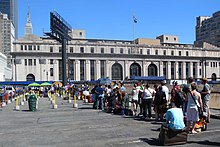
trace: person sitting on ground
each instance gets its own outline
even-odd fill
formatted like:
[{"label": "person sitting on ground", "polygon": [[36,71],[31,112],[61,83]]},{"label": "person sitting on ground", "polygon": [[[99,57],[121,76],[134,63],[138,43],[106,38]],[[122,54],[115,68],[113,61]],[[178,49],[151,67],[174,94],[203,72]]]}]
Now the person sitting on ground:
[{"label": "person sitting on ground", "polygon": [[175,102],[174,104],[173,102],[169,104],[170,109],[167,110],[166,115],[166,127],[167,127],[172,130],[176,131],[177,130],[183,130],[185,128],[184,119],[183,112],[181,108],[177,108],[175,104]]}]

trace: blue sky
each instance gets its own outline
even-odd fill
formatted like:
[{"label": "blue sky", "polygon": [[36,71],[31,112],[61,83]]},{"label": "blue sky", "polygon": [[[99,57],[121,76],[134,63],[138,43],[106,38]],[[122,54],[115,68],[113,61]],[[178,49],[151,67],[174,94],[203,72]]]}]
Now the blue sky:
[{"label": "blue sky", "polygon": [[[55,9],[74,29],[82,29],[86,30],[86,38],[101,39],[133,40],[133,38],[151,38],[153,39],[160,35],[164,34],[177,35],[180,43],[192,43],[195,39],[195,32],[196,16],[212,16],[213,12],[220,11],[220,0],[18,0],[18,9],[19,37],[24,36],[24,27],[26,22],[28,7],[30,8],[34,35],[43,36],[43,31],[48,32],[50,29],[49,13]],[[133,30],[133,13],[138,20]]]}]

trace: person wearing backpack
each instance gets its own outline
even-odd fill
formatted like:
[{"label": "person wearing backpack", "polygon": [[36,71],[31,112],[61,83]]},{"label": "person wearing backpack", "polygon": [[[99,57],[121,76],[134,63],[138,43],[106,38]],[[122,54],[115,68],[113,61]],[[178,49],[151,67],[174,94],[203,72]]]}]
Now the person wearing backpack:
[{"label": "person wearing backpack", "polygon": [[181,89],[176,80],[173,84],[174,84],[173,87],[171,91],[171,102],[174,102],[177,108],[181,108],[183,104],[184,98],[182,92],[181,94]]}]

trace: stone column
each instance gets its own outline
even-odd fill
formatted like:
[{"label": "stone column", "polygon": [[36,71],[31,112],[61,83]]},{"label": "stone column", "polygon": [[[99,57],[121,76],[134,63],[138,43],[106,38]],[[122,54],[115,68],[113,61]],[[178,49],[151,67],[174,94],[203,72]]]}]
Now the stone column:
[{"label": "stone column", "polygon": [[169,60],[167,63],[167,79],[171,79],[171,62]]},{"label": "stone column", "polygon": [[101,68],[100,65],[100,60],[96,60],[95,64],[96,62],[96,67],[95,65],[96,69],[95,71],[97,72],[95,72],[96,78],[97,79],[99,79],[101,77],[100,68]]},{"label": "stone column", "polygon": [[86,60],[85,63],[86,61],[85,75],[86,73],[86,80],[91,80],[91,76],[90,67],[90,60]]},{"label": "stone column", "polygon": [[147,61],[143,61],[142,68],[142,76],[147,76],[147,68],[146,70],[147,66]]},{"label": "stone column", "polygon": [[159,76],[164,76],[163,69],[163,62],[161,60],[159,63]]},{"label": "stone column", "polygon": [[54,81],[59,80],[59,64],[58,60],[54,60],[53,63],[53,71],[54,72],[53,75],[54,73],[53,78]]},{"label": "stone column", "polygon": [[110,78],[111,80],[111,72],[110,61],[108,60],[106,60],[106,76]]},{"label": "stone column", "polygon": [[190,62],[189,65],[189,76],[192,77],[193,77],[193,62]]},{"label": "stone column", "polygon": [[174,65],[174,77],[175,79],[179,79],[179,66],[177,60]]},{"label": "stone column", "polygon": [[182,65],[182,79],[186,79],[186,62],[183,62]]},{"label": "stone column", "polygon": [[79,60],[75,60],[75,79],[76,81],[80,81],[80,61]]},{"label": "stone column", "polygon": [[195,66],[196,71],[195,76],[197,78],[201,78],[199,73],[200,69],[199,62],[196,62],[196,66],[195,64],[196,68]]},{"label": "stone column", "polygon": [[130,78],[130,71],[129,73],[130,69],[129,71],[130,68],[128,64],[130,63],[126,60],[124,62],[124,79],[126,77]]}]

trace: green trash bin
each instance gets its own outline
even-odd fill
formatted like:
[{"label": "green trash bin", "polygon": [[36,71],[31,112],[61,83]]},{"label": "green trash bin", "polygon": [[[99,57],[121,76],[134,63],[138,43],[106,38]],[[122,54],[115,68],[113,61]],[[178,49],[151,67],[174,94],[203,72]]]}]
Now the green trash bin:
[{"label": "green trash bin", "polygon": [[35,95],[30,95],[28,100],[29,106],[29,110],[32,111],[36,111],[36,109],[37,99]]}]

